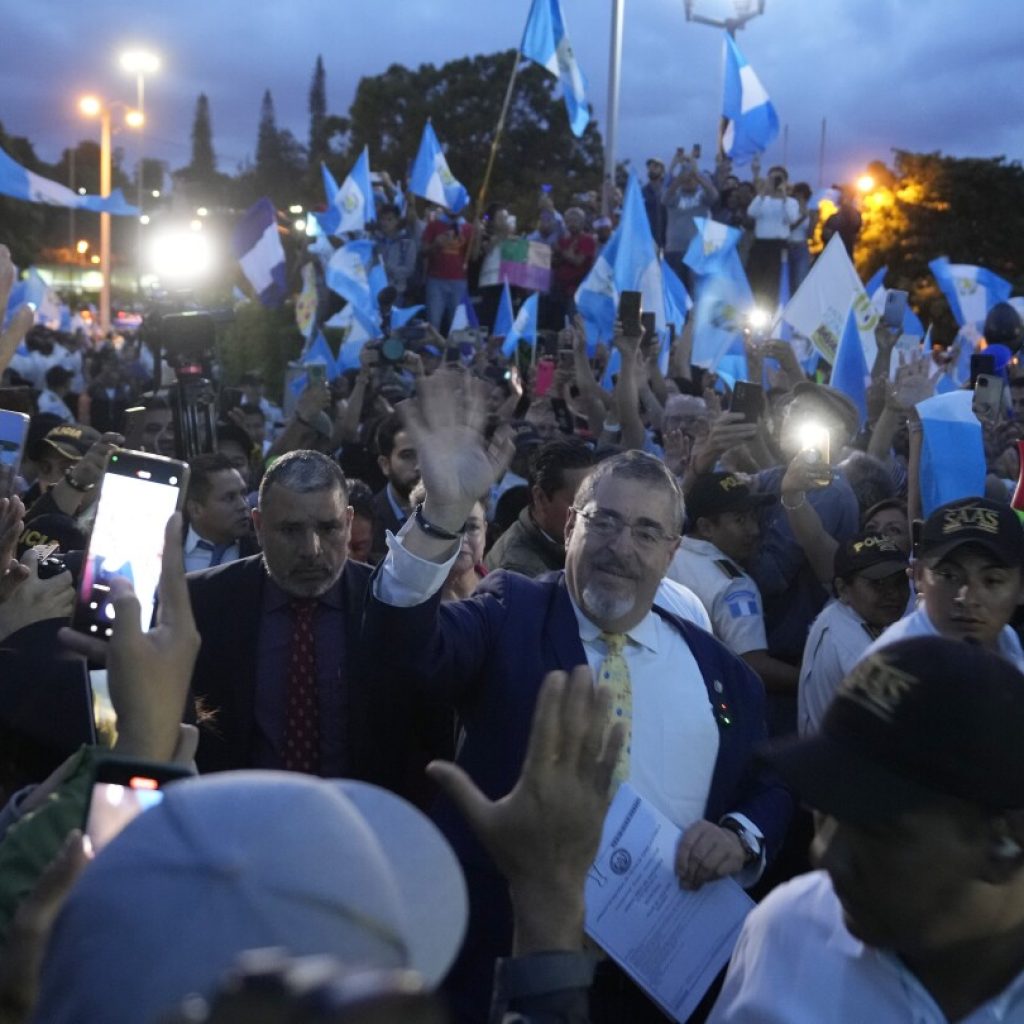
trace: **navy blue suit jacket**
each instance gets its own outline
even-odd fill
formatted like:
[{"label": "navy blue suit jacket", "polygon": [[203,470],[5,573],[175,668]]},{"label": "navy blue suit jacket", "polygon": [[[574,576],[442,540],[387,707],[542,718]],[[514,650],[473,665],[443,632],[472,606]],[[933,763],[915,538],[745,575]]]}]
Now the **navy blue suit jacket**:
[{"label": "navy blue suit jacket", "polygon": [[[525,754],[536,698],[545,673],[556,670],[568,671],[587,662],[562,571],[533,579],[500,570],[487,576],[471,599],[441,604],[438,595],[421,605],[403,609],[386,605],[369,594],[363,634],[367,650],[410,685],[419,684],[458,709],[467,733],[457,760],[486,795],[494,800],[509,792],[517,780]],[[718,725],[720,744],[704,816],[713,821],[730,812],[742,812],[763,831],[771,859],[784,836],[794,804],[788,791],[753,760],[753,750],[765,737],[763,683],[744,663],[706,631],[663,610],[655,609],[681,633],[700,667]],[[511,914],[507,896],[493,863],[452,804],[441,800],[433,815],[457,851],[469,880],[473,918],[467,942],[492,945],[492,955],[506,953],[510,947]],[[480,930],[481,903],[491,923]]]}]

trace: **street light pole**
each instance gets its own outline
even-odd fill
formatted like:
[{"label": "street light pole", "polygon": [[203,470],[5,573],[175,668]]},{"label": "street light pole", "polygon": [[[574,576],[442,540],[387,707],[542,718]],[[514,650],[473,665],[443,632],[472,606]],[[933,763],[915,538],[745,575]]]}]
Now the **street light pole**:
[{"label": "street light pole", "polygon": [[624,9],[624,0],[612,0],[612,24],[609,63],[608,108],[604,161],[605,186],[602,197],[602,215],[607,218],[611,216],[611,194],[615,181],[615,161],[619,104],[619,84],[621,64]]},{"label": "street light pole", "polygon": [[[99,313],[100,327],[101,332],[105,337],[111,326],[111,226],[110,213],[105,210],[100,213],[100,262],[102,278]],[[100,193],[103,198],[110,197],[111,190],[111,116],[109,107],[104,104],[100,110],[101,128],[100,178]]]}]

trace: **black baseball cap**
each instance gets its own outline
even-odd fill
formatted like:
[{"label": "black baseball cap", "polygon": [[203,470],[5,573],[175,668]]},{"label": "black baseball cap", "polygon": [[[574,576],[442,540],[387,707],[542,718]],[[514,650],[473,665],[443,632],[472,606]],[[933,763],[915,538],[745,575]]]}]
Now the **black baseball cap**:
[{"label": "black baseball cap", "polygon": [[1024,566],[1024,530],[1016,514],[1009,506],[980,497],[971,497],[950,502],[935,509],[924,522],[918,542],[916,553],[918,558],[933,563],[939,561],[956,548],[966,544],[975,544],[984,547],[1007,566]]},{"label": "black baseball cap", "polygon": [[779,741],[760,754],[812,808],[856,824],[888,820],[945,796],[996,810],[1024,809],[1024,675],[1008,660],[975,644],[931,636],[899,641],[864,658],[843,681],[816,735]]},{"label": "black baseball cap", "polygon": [[100,433],[91,427],[77,424],[63,424],[50,430],[42,440],[44,444],[50,446],[67,459],[76,461],[85,456],[94,443],[100,440]]},{"label": "black baseball cap", "polygon": [[892,540],[877,534],[868,533],[853,538],[840,545],[834,556],[834,576],[844,578],[859,574],[868,579],[877,580],[904,571],[909,563],[907,557]]},{"label": "black baseball cap", "polygon": [[703,516],[712,516],[728,512],[743,511],[754,508],[758,509],[777,503],[776,495],[753,491],[742,477],[733,473],[715,472],[698,475],[686,497],[686,511],[690,523],[694,523]]}]

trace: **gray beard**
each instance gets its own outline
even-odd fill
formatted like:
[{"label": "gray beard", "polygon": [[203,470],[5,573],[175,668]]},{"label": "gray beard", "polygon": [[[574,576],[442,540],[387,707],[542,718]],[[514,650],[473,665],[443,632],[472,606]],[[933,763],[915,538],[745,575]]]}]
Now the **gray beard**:
[{"label": "gray beard", "polygon": [[603,622],[610,623],[623,618],[632,610],[635,602],[635,597],[621,596],[611,594],[591,582],[583,590],[581,594],[581,602],[587,615],[599,625]]}]

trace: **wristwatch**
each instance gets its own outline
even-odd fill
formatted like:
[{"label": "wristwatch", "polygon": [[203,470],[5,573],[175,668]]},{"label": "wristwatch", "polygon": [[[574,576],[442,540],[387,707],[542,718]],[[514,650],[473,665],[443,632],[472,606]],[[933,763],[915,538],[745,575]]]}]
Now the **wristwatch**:
[{"label": "wristwatch", "polygon": [[73,477],[73,467],[69,467],[65,470],[64,477],[64,481],[74,490],[80,493],[87,493],[95,489],[97,485],[95,482],[84,485],[75,481]]},{"label": "wristwatch", "polygon": [[725,817],[718,822],[720,827],[735,834],[739,839],[746,853],[744,867],[760,860],[763,852],[763,840],[735,819],[730,817]]}]

